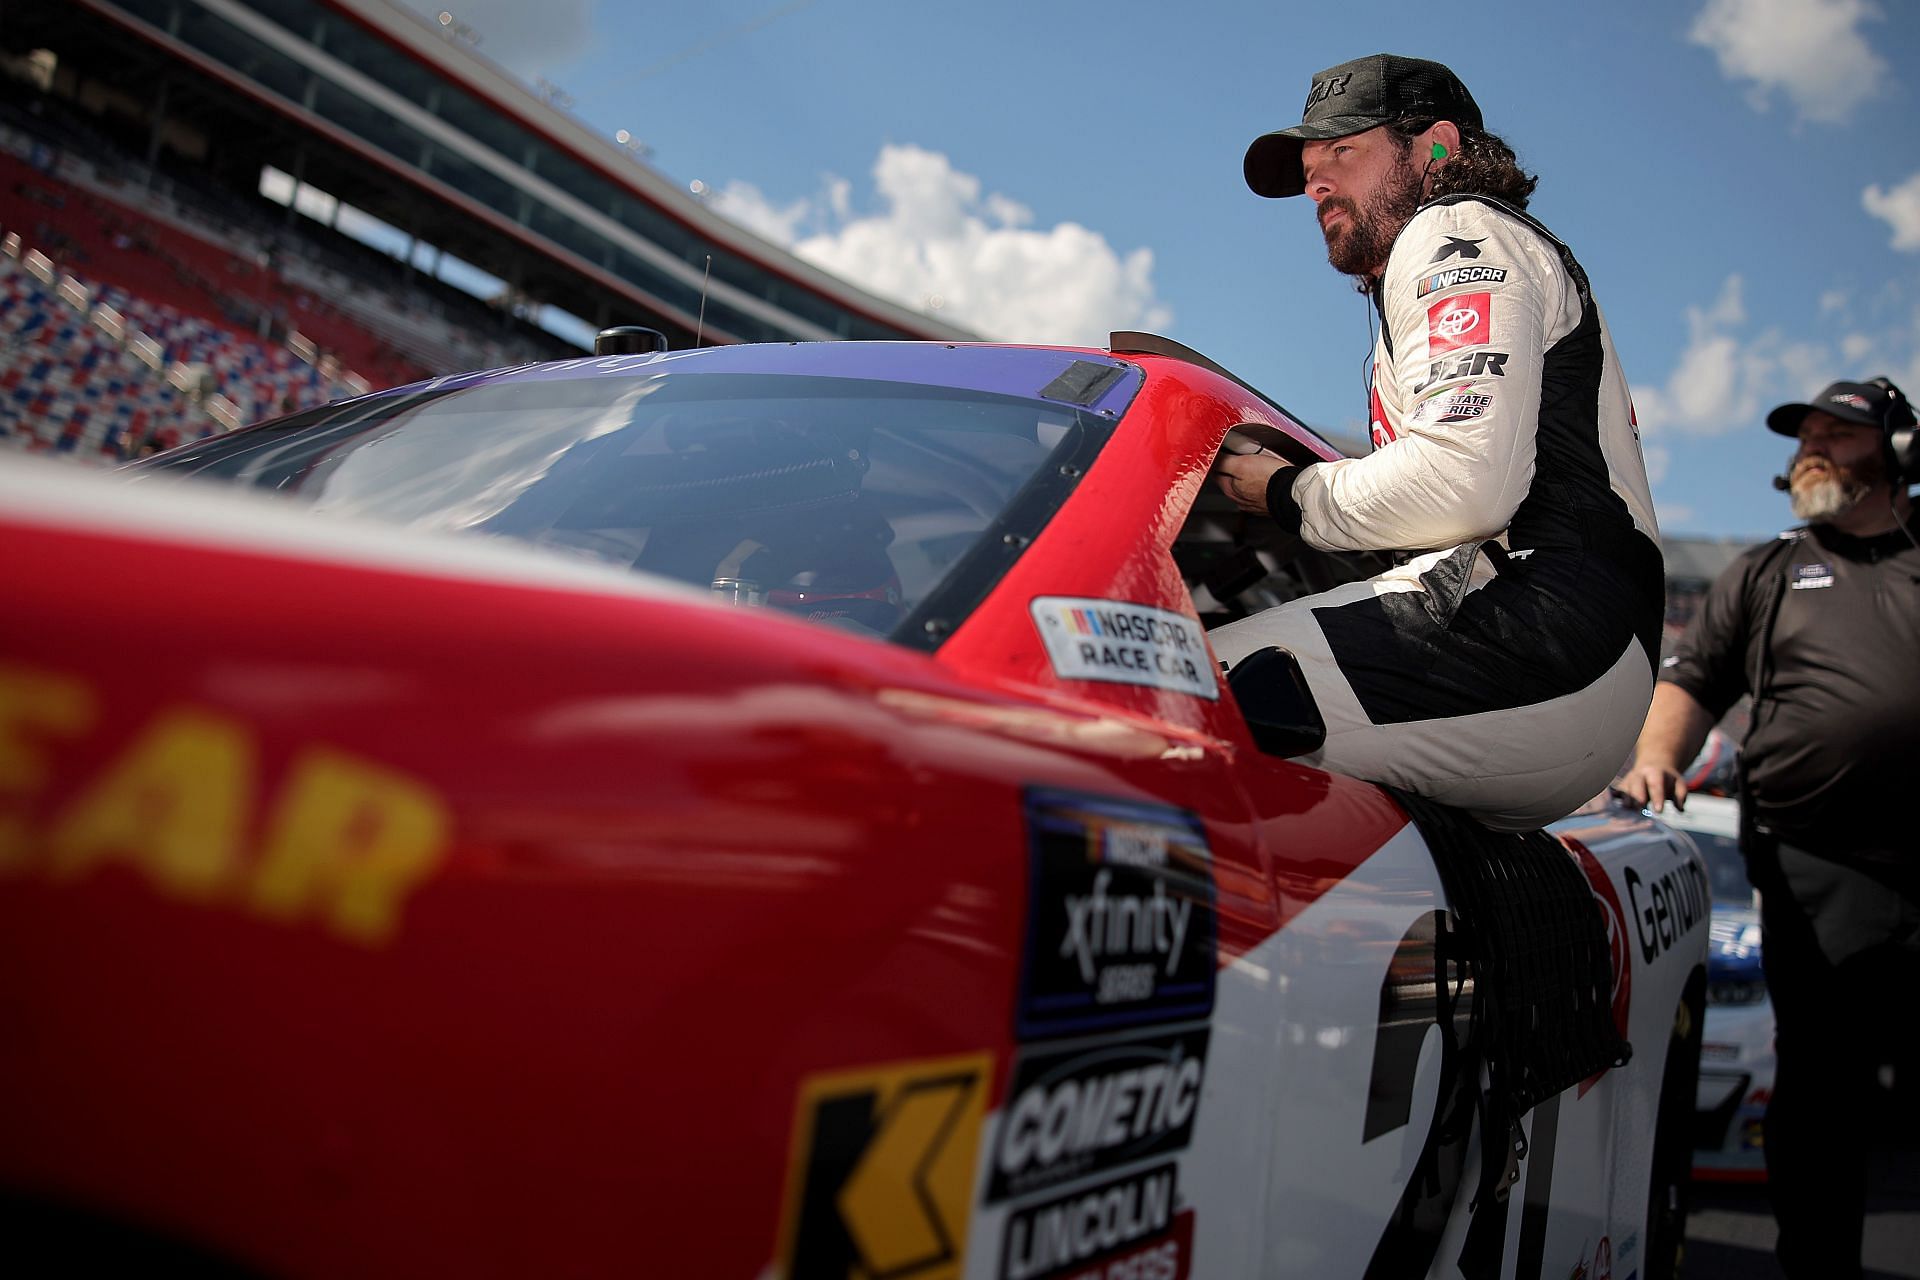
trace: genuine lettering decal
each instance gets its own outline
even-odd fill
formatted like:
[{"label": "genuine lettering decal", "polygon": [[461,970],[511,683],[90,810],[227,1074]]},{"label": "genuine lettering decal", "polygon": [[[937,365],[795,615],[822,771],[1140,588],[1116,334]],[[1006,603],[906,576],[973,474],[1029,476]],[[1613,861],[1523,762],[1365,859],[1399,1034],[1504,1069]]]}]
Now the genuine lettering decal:
[{"label": "genuine lettering decal", "polygon": [[1029,933],[1015,1024],[1020,1038],[1031,1039],[1202,1017],[1212,1012],[1217,971],[1215,894],[1209,850],[1199,820],[1179,809],[1034,789],[1026,797],[1030,847]]},{"label": "genuine lettering decal", "polygon": [[1055,674],[1063,679],[1114,682],[1155,687],[1213,700],[1219,698],[1219,684],[1198,622],[1181,614],[1148,606],[1098,598],[1036,597],[1029,610],[1046,647]]},{"label": "genuine lettering decal", "polygon": [[1697,865],[1689,860],[1651,880],[1646,880],[1630,865],[1625,868],[1625,878],[1642,958],[1649,965],[1705,919],[1710,911],[1711,892],[1705,877]]}]

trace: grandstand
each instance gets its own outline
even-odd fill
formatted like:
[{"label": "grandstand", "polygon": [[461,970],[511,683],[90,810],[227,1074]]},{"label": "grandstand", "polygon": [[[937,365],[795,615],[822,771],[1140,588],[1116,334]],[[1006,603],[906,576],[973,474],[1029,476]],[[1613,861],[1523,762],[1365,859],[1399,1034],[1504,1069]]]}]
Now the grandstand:
[{"label": "grandstand", "polygon": [[673,345],[824,338],[969,338],[964,331],[856,289],[717,216],[700,201],[431,22],[381,0],[66,0],[0,9],[0,234],[12,248],[0,270],[0,442],[108,459],[329,398],[442,372],[576,353],[607,323],[639,323],[667,332]]},{"label": "grandstand", "polygon": [[[436,373],[575,354],[607,323],[641,323],[668,333],[672,344],[841,338],[961,340],[973,336],[934,318],[862,292],[728,222],[613,140],[573,117],[463,42],[457,20],[441,26],[383,0],[62,0],[0,7],[0,443],[110,461],[280,411]],[[1677,632],[1737,545],[1669,538],[1670,633]]]}]

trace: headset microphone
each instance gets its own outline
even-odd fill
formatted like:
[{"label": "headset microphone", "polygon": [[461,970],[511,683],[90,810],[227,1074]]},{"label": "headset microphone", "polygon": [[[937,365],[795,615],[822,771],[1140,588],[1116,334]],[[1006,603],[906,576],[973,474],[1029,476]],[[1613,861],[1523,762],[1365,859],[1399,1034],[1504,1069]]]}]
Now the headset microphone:
[{"label": "headset microphone", "polygon": [[1771,485],[1774,490],[1783,492],[1790,491],[1791,486],[1788,477],[1784,475],[1777,475],[1771,478]]}]

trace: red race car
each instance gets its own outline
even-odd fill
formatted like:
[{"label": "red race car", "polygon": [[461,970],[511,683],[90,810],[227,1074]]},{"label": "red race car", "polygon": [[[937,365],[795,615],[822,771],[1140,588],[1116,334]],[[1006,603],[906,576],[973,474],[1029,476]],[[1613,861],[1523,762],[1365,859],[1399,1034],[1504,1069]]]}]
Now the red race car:
[{"label": "red race car", "polygon": [[[1222,447],[1335,456],[1286,412],[1194,353],[1146,335],[1116,335],[1112,350],[899,344],[804,344],[616,355],[437,379],[202,441],[111,476],[16,458],[0,475],[0,1215],[9,1253],[150,1267],[179,1259],[278,1276],[1165,1277],[1672,1274],[1683,1210],[1708,932],[1699,856],[1644,816],[1600,803],[1506,865],[1537,868],[1561,900],[1474,906],[1475,837],[1374,787],[1290,760],[1315,744],[1312,712],[1282,716],[1211,658],[1205,625],[1367,570],[1367,565],[1269,541],[1206,483]],[[1600,961],[1527,997],[1613,1047],[1582,1064],[1550,1022],[1515,1026],[1502,1001],[1590,941]]]}]

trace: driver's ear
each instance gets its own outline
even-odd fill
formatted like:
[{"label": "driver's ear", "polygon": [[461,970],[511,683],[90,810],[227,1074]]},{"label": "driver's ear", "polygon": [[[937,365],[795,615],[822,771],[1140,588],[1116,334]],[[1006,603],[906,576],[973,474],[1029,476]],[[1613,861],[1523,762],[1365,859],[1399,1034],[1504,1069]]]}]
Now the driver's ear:
[{"label": "driver's ear", "polygon": [[[1427,156],[1433,160],[1436,169],[1459,155],[1462,142],[1459,127],[1452,121],[1440,120],[1427,131]],[[1435,154],[1434,146],[1444,148],[1444,154]]]}]

